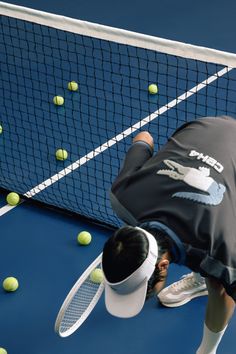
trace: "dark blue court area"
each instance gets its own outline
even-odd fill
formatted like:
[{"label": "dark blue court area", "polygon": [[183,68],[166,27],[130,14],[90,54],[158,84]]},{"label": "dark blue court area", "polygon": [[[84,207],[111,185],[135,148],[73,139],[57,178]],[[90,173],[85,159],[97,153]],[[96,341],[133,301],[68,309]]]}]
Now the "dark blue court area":
[{"label": "dark blue court area", "polygon": [[[103,295],[87,321],[69,338],[60,338],[54,331],[56,316],[67,294],[80,275],[101,252],[107,239],[121,222],[112,211],[109,199],[109,190],[134,135],[140,130],[148,130],[155,138],[155,152],[165,143],[170,135],[181,125],[198,117],[226,114],[236,118],[236,71],[230,69],[221,75],[224,65],[187,60],[146,49],[138,48],[59,30],[6,16],[0,17],[0,121],[3,131],[0,137],[0,285],[7,276],[15,276],[19,281],[19,290],[9,294],[0,287],[0,347],[6,348],[8,354],[128,354],[195,354],[201,339],[207,297],[198,298],[179,308],[163,308],[155,297],[147,302],[143,310],[137,317],[125,320],[112,317],[106,310]],[[161,2],[152,0],[127,3],[123,0],[119,2],[69,0],[34,2],[30,0],[15,0],[8,3],[147,34],[236,53],[234,21],[236,6],[232,1],[221,2],[215,1],[192,3],[183,0],[178,3],[171,0]],[[216,354],[235,354],[236,317],[234,315]],[[6,196],[9,191],[19,192],[23,203],[6,211]],[[76,239],[79,231],[88,230],[92,235],[92,243],[87,246],[79,246]],[[186,268],[172,264],[168,284],[190,271]],[[68,159],[59,162],[54,156],[58,147],[68,150]],[[150,83],[158,83],[158,95],[151,95],[147,92]],[[65,102],[63,106],[57,106],[52,102],[55,95],[64,96]],[[75,92],[69,91],[67,87],[69,81],[77,81],[80,89]]]},{"label": "dark blue court area", "polygon": [[[199,298],[182,307],[174,309],[168,309],[160,306],[155,299],[148,301],[140,315],[133,319],[125,320],[114,318],[105,311],[104,299],[102,298],[90,316],[77,332],[65,339],[59,337],[54,332],[54,324],[57,313],[66,295],[78,277],[101,251],[105,241],[110,234],[108,230],[101,229],[80,221],[79,219],[25,202],[0,218],[1,238],[1,281],[8,276],[14,276],[18,278],[20,286],[15,293],[6,293],[1,289],[0,294],[1,319],[0,323],[1,345],[8,349],[8,353],[47,354],[54,352],[62,354],[67,352],[88,354],[96,352],[101,353],[107,350],[112,354],[135,353],[152,353],[154,349],[163,353],[191,353],[198,345],[198,341],[201,335],[206,298]],[[233,341],[236,324],[235,317],[223,339],[219,353],[233,353]],[[90,231],[93,236],[93,242],[87,247],[78,246],[76,242],[77,233],[84,229]],[[168,281],[175,280],[188,269],[172,265],[173,270]]]}]

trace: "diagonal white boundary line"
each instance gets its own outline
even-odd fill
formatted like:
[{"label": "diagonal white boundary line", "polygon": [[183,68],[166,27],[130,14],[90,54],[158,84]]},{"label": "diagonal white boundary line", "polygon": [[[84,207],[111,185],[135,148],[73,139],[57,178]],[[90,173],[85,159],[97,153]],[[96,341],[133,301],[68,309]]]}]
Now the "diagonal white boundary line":
[{"label": "diagonal white boundary line", "polygon": [[11,206],[7,204],[7,205],[4,206],[0,208],[0,216],[4,215],[5,214],[15,208],[17,206]]},{"label": "diagonal white boundary line", "polygon": [[23,203],[25,201],[21,200],[21,202],[14,206],[12,206],[8,204],[7,204],[4,206],[0,208],[0,216],[4,215],[5,214],[13,209],[17,206]]},{"label": "diagonal white boundary line", "polygon": [[[25,197],[30,198],[57,182],[62,178],[66,176],[80,167],[90,160],[94,158],[109,148],[125,138],[131,134],[152,121],[172,108],[176,106],[207,86],[233,69],[232,67],[225,67],[216,73],[192,88],[178,97],[143,119],[117,135],[95,149],[90,152],[67,167],[63,169],[51,177],[47,179],[24,194]],[[5,206],[0,209],[0,216],[11,210],[13,207]]]}]

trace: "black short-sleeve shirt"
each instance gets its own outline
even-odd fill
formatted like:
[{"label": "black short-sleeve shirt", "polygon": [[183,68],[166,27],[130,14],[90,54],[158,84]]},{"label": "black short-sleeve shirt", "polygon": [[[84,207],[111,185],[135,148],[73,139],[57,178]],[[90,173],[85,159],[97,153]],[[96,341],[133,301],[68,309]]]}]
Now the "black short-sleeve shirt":
[{"label": "black short-sleeve shirt", "polygon": [[179,128],[162,148],[155,155],[149,145],[141,141],[134,143],[128,151],[122,168],[111,189],[111,202],[114,210],[124,222],[134,225],[155,221],[165,225],[177,235],[185,250],[186,255],[184,264],[193,270],[199,272],[205,276],[212,276],[220,280],[229,294],[236,300],[236,121],[232,118],[224,116],[221,117],[205,117],[186,124]]}]

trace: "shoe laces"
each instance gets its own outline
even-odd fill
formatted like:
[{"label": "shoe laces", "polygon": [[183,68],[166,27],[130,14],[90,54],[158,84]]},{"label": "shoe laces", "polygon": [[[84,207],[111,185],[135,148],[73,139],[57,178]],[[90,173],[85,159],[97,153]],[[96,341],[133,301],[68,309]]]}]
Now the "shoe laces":
[{"label": "shoe laces", "polygon": [[173,290],[186,290],[190,288],[193,288],[193,286],[197,286],[202,285],[202,281],[198,281],[194,276],[194,273],[190,273],[182,276],[179,281],[175,282],[172,286],[173,286]]}]

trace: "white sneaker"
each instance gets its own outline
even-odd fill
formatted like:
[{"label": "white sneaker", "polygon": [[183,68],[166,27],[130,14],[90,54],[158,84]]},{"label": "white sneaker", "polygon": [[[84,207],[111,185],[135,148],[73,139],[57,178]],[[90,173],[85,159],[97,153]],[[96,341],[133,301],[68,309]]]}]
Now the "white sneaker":
[{"label": "white sneaker", "polygon": [[169,307],[177,307],[182,305],[197,297],[208,295],[207,287],[206,286],[205,279],[198,274],[193,272],[182,276],[180,280],[170,285],[162,290],[157,296],[162,305]]}]

